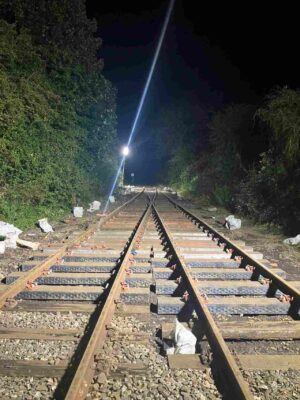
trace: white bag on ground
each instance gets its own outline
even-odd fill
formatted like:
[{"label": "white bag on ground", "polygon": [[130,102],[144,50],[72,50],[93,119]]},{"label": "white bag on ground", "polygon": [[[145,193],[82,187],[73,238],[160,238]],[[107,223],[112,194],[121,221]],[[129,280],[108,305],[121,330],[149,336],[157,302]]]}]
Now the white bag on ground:
[{"label": "white bag on ground", "polygon": [[109,196],[109,199],[110,203],[114,203],[115,201],[115,197],[113,196]]},{"label": "white bag on ground", "polygon": [[175,354],[195,354],[195,348],[197,339],[196,338],[193,333],[182,325],[176,318],[175,337]]},{"label": "white bag on ground", "polygon": [[86,211],[91,212],[92,212],[100,210],[101,202],[99,201],[93,201],[93,202],[89,204],[89,209]]},{"label": "white bag on ground", "polygon": [[43,218],[43,219],[38,220],[39,226],[44,233],[46,233],[53,232],[53,228],[52,227],[49,223],[47,218]]},{"label": "white bag on ground", "polygon": [[300,234],[297,235],[297,236],[290,238],[285,239],[283,242],[285,244],[292,245],[296,245],[300,243]]},{"label": "white bag on ground", "polygon": [[73,213],[74,217],[79,218],[81,218],[83,215],[83,207],[74,207],[73,209]]},{"label": "white bag on ground", "polygon": [[22,231],[14,226],[14,225],[1,221],[0,222],[0,235],[5,236],[6,238],[4,242],[5,242],[5,247],[8,248],[14,248],[14,250],[17,246],[16,241],[17,240],[19,235]]},{"label": "white bag on ground", "polygon": [[229,216],[225,218],[225,227],[230,230],[240,229],[241,227],[241,219],[238,219],[233,216],[235,215],[229,215]]}]

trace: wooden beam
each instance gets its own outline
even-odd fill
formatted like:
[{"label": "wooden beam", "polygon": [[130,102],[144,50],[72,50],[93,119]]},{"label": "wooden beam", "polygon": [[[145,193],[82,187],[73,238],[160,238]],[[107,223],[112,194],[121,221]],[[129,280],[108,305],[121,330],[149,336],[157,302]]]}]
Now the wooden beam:
[{"label": "wooden beam", "polygon": [[68,365],[68,361],[58,364],[60,365],[49,365],[47,361],[35,360],[0,360],[0,376],[11,376],[18,377],[22,376],[39,377],[55,377],[59,378],[63,376],[66,370]]},{"label": "wooden beam", "polygon": [[[300,321],[251,321],[253,322],[245,321],[231,321],[229,322],[217,322],[224,339],[229,340],[246,340],[250,341],[255,340],[277,340],[284,341],[300,339]],[[175,328],[175,324],[167,322],[161,325],[162,333],[162,338],[169,338],[172,332]],[[202,340],[203,328],[197,319],[192,329],[193,333],[197,336],[197,331]],[[182,323],[186,326],[188,324]]]},{"label": "wooden beam", "polygon": [[236,321],[238,322],[219,322],[218,324],[225,339],[242,340],[278,340],[283,341],[287,340],[300,339],[300,321],[268,321],[242,322]]},{"label": "wooden beam", "polygon": [[192,369],[203,370],[207,367],[206,366],[202,364],[199,354],[176,354],[172,355],[167,356],[169,368],[174,369]]},{"label": "wooden beam", "polygon": [[248,369],[253,370],[277,370],[300,369],[300,355],[294,355],[284,354],[280,355],[258,354],[243,354],[237,355],[239,361],[243,369],[248,370]]},{"label": "wooden beam", "polygon": [[86,313],[90,314],[95,311],[96,305],[94,304],[89,304],[72,302],[72,303],[65,302],[61,303],[53,301],[29,301],[23,300],[17,302],[16,306],[11,308],[5,308],[3,311],[7,312],[14,311],[35,312],[58,313]]},{"label": "wooden beam", "polygon": [[74,329],[60,329],[38,328],[0,328],[0,339],[19,339],[42,340],[50,340],[55,341],[59,340],[68,341],[78,341],[83,334],[84,330]]}]

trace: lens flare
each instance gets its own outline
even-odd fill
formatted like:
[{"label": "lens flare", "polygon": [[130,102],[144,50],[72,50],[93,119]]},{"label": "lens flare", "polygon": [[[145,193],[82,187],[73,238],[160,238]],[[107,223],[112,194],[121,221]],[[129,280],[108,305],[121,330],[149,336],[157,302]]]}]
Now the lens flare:
[{"label": "lens flare", "polygon": [[123,156],[127,156],[128,155],[130,151],[128,146],[124,146],[122,149],[122,154]]},{"label": "lens flare", "polygon": [[[168,8],[162,29],[156,49],[152,62],[148,75],[144,89],[142,94],[132,126],[126,147],[129,148],[131,142],[134,136],[135,131],[143,106],[152,78],[161,48],[165,35],[173,8],[174,8],[175,0],[170,0]],[[119,166],[118,170],[113,182],[109,195],[110,197],[114,191],[125,160],[125,156],[124,153]],[[108,198],[103,212],[107,212],[109,204],[109,196]]]}]

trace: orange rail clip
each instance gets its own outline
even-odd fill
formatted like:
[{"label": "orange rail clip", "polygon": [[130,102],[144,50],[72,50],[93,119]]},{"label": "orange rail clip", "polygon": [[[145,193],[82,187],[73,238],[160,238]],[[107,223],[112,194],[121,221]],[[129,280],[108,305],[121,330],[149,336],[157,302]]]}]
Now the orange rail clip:
[{"label": "orange rail clip", "polygon": [[280,295],[279,300],[284,303],[289,303],[293,301],[293,297],[289,295],[285,294],[281,294],[283,295]]},{"label": "orange rail clip", "polygon": [[33,281],[28,281],[26,285],[26,289],[32,290],[36,287],[34,286],[38,286],[36,285],[38,284]]},{"label": "orange rail clip", "polygon": [[15,298],[7,298],[5,301],[4,308],[12,309],[17,306],[18,302]]},{"label": "orange rail clip", "polygon": [[121,289],[124,291],[128,289],[129,287],[128,283],[126,282],[121,282]]},{"label": "orange rail clip", "polygon": [[51,269],[47,268],[46,268],[42,271],[42,275],[48,275],[52,272]]},{"label": "orange rail clip", "polygon": [[185,291],[182,297],[182,298],[186,303],[189,299],[189,293],[186,291]]},{"label": "orange rail clip", "polygon": [[208,303],[208,298],[206,294],[205,293],[201,293],[200,295],[203,299],[205,303]]},{"label": "orange rail clip", "polygon": [[267,278],[261,278],[260,280],[259,278],[259,283],[260,283],[264,285],[269,284],[269,286],[272,282],[272,280]]}]

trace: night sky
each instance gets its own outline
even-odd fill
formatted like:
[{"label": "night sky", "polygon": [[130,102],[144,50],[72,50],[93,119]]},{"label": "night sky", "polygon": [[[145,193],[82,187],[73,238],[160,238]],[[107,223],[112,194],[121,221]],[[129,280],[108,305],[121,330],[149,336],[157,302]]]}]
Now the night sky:
[{"label": "night sky", "polygon": [[[300,64],[298,55],[299,39],[296,5],[281,3],[276,7],[274,2],[270,3],[269,9],[262,9],[262,2],[243,2],[238,6],[220,5],[220,1],[208,3],[177,0],[140,121],[138,125],[131,155],[128,159],[126,167],[127,180],[131,172],[135,173],[137,183],[152,183],[156,180],[159,165],[155,169],[155,148],[152,136],[156,117],[161,107],[183,96],[187,101],[200,103],[207,110],[217,109],[226,103],[235,102],[259,103],[272,87],[279,85],[287,85],[293,88],[300,86]],[[94,0],[87,0],[88,16],[96,18],[103,43],[100,55],[104,60],[104,75],[118,88],[118,131],[121,142],[126,143],[148,72],[169,1],[153,1],[143,2],[110,0],[105,2]]]}]

